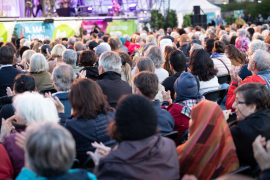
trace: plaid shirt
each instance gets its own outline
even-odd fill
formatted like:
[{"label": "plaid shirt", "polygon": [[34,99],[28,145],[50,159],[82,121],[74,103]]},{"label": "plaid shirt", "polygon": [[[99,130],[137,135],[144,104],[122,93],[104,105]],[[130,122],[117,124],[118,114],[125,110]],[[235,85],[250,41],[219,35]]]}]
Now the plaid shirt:
[{"label": "plaid shirt", "polygon": [[180,105],[184,107],[183,108],[181,112],[183,114],[190,118],[191,118],[191,117],[190,113],[193,107],[194,106],[198,104],[200,102],[206,99],[205,98],[203,95],[203,98],[199,99],[191,99],[175,103]]}]

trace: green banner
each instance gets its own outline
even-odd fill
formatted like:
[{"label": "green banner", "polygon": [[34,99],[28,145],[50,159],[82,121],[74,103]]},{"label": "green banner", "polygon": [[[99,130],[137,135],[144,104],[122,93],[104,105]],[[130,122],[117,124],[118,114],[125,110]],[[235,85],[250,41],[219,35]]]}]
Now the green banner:
[{"label": "green banner", "polygon": [[7,31],[3,23],[0,23],[0,42],[6,42],[7,40]]},{"label": "green banner", "polygon": [[137,32],[137,26],[134,20],[131,20],[127,21],[117,21],[109,22],[107,27],[106,32],[110,34],[112,36],[114,36],[117,31],[118,31],[122,32],[123,36],[125,34],[131,35],[129,36],[132,36],[134,32]]}]

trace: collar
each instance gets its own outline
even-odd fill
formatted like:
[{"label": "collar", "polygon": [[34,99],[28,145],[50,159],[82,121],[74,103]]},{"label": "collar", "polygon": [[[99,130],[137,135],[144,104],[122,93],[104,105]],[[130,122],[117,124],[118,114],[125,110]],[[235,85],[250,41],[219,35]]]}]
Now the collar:
[{"label": "collar", "polygon": [[224,54],[222,53],[215,53],[211,55],[211,58],[224,57]]},{"label": "collar", "polygon": [[259,75],[268,74],[270,73],[269,69],[268,68],[267,70],[261,71],[255,74]]},{"label": "collar", "polygon": [[121,79],[121,74],[118,73],[113,71],[109,71],[105,72],[100,75],[100,79],[108,79],[112,80]]},{"label": "collar", "polygon": [[8,64],[0,66],[0,69],[6,67],[12,67],[12,64]]},{"label": "collar", "polygon": [[70,92],[70,90],[66,91],[59,91],[55,93],[52,94],[52,97],[54,97],[58,94],[60,94]]},{"label": "collar", "polygon": [[160,102],[159,100],[154,100],[156,101],[151,101],[155,109],[161,109]]}]

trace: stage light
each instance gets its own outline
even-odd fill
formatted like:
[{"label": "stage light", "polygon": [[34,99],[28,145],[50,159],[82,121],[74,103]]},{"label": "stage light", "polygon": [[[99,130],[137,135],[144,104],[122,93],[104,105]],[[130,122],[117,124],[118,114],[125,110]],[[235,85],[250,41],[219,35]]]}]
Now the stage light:
[{"label": "stage light", "polygon": [[144,11],[145,15],[147,12],[148,11]]},{"label": "stage light", "polygon": [[223,4],[226,5],[228,3],[225,1],[223,1]]},{"label": "stage light", "polygon": [[258,3],[261,3],[263,1],[259,0],[258,1]]},{"label": "stage light", "polygon": [[113,11],[113,10],[112,6],[108,6],[108,11]]},{"label": "stage light", "polygon": [[129,10],[132,11],[136,10],[136,4],[130,4],[129,6]]},{"label": "stage light", "polygon": [[92,13],[93,9],[92,7],[88,7],[88,13]]}]

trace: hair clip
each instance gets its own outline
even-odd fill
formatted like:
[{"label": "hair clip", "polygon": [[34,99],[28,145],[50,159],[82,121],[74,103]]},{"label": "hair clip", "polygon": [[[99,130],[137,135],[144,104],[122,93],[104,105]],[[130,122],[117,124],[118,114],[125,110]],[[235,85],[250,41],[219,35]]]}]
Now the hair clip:
[{"label": "hair clip", "polygon": [[21,84],[24,84],[23,80],[22,82],[21,80]]}]

